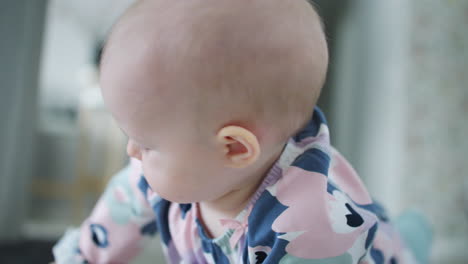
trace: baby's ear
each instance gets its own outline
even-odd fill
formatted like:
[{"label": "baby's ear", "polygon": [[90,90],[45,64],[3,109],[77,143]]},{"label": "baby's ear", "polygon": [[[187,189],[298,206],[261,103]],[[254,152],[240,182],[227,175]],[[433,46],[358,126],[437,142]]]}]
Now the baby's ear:
[{"label": "baby's ear", "polygon": [[258,158],[261,152],[259,143],[257,137],[250,131],[244,128],[237,126],[226,126],[219,131],[217,135],[217,142],[221,145],[222,149],[222,154],[224,157],[226,162],[226,166],[233,168],[244,168],[255,162]]}]

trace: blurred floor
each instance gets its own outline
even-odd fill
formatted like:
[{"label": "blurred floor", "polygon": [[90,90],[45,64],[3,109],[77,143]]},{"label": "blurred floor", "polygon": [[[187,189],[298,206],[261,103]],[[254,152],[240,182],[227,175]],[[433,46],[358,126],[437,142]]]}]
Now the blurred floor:
[{"label": "blurred floor", "polygon": [[28,240],[27,241],[15,242],[4,243],[0,242],[0,263],[5,264],[15,264],[50,263],[53,259],[51,249],[52,245],[56,242],[52,241]]}]

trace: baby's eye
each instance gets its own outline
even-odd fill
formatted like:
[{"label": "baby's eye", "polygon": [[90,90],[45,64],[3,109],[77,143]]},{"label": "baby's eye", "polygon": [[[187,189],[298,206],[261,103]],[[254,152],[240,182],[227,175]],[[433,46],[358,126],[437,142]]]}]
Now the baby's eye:
[{"label": "baby's eye", "polygon": [[151,149],[146,145],[139,143],[137,143],[138,146],[140,150],[145,151],[147,151]]}]

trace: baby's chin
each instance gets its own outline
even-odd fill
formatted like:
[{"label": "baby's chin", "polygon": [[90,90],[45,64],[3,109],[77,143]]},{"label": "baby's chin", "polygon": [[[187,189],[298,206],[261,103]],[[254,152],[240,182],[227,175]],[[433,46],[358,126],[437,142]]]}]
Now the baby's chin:
[{"label": "baby's chin", "polygon": [[157,192],[160,197],[168,201],[175,203],[184,204],[188,204],[196,202],[200,202],[199,200],[191,196],[172,193],[165,195],[167,194],[161,194]]},{"label": "baby's chin", "polygon": [[195,192],[186,190],[183,190],[186,188],[178,188],[175,186],[162,186],[158,184],[151,184],[150,182],[151,189],[158,195],[162,198],[166,200],[174,203],[185,204],[204,201],[213,199],[212,195],[213,194],[206,190],[200,190]]}]

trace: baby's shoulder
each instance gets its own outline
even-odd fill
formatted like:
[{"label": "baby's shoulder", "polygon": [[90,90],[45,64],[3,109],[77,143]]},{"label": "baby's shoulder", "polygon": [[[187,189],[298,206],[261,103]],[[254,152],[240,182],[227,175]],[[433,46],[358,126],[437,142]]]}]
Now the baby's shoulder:
[{"label": "baby's shoulder", "polygon": [[378,218],[370,208],[373,203],[371,198],[355,171],[339,152],[333,149],[330,154],[331,160],[329,168],[326,172],[310,169],[306,166],[290,166],[284,171],[282,176],[277,182],[266,189],[255,204],[249,217],[248,251],[254,255],[259,250],[268,255],[275,248],[281,248],[282,259],[286,255],[293,257],[295,262],[301,259],[324,259],[330,256],[336,256],[343,258],[350,258],[348,252],[356,241],[365,241],[377,229]]}]

